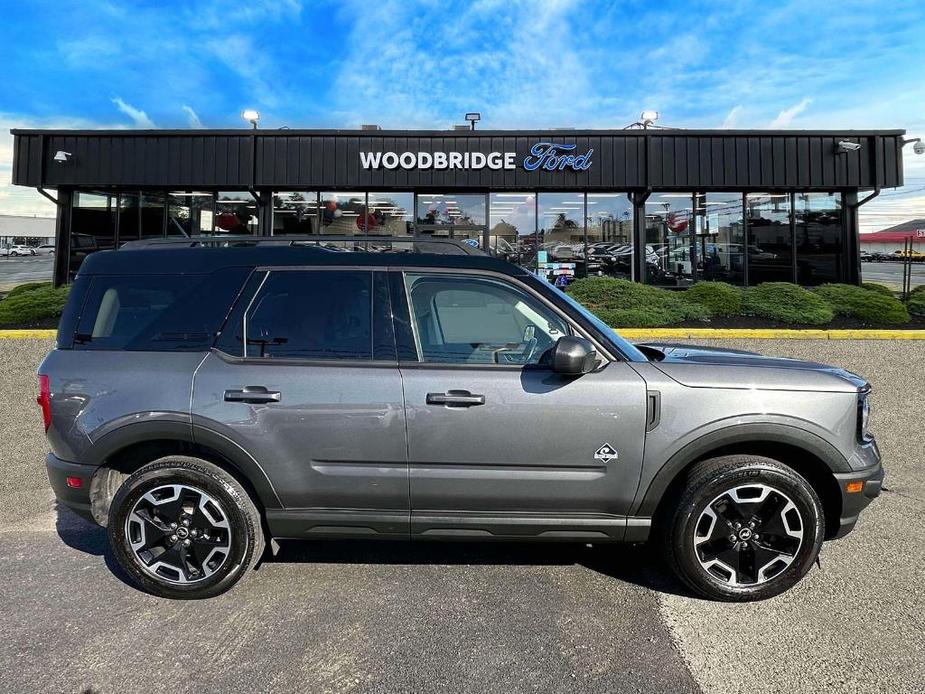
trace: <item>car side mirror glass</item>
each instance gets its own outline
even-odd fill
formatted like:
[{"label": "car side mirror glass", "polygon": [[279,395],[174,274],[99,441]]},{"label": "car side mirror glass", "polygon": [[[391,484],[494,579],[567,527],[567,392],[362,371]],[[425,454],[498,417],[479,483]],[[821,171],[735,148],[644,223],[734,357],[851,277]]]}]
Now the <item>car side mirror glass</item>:
[{"label": "car side mirror glass", "polygon": [[552,348],[551,365],[553,372],[564,375],[578,376],[590,372],[595,368],[597,361],[596,351],[592,343],[586,338],[574,336],[562,336]]}]

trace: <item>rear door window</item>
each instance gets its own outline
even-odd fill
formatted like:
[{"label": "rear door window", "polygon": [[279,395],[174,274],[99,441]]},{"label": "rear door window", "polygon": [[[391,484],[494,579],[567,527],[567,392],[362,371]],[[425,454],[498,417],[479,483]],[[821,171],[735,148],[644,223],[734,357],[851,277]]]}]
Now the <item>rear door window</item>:
[{"label": "rear door window", "polygon": [[281,358],[315,360],[373,360],[373,272],[348,270],[279,270],[269,272],[266,280],[253,299],[235,336],[235,342],[244,346],[245,356],[252,358]]},{"label": "rear door window", "polygon": [[94,276],[74,336],[74,349],[165,351],[198,351],[210,348],[217,333],[250,271],[246,268],[230,268],[203,275],[172,275]]}]

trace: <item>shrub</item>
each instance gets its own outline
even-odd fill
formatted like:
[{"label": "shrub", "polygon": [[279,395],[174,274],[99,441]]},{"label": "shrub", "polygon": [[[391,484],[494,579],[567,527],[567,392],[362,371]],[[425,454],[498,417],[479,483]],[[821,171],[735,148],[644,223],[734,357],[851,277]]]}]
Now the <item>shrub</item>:
[{"label": "shrub", "polygon": [[590,277],[575,281],[567,288],[570,294],[612,327],[659,327],[689,320],[703,320],[711,315],[708,308],[686,300],[681,293],[610,277]]},{"label": "shrub", "polygon": [[925,295],[925,284],[919,285],[911,289],[910,296]]},{"label": "shrub", "polygon": [[822,325],[830,322],[834,316],[834,311],[821,297],[797,285],[783,282],[762,283],[745,291],[743,298],[743,312],[752,315],[790,324],[815,325]]},{"label": "shrub", "polygon": [[700,281],[684,293],[684,298],[688,301],[707,308],[713,316],[728,316],[737,314],[741,311],[742,299],[742,294],[741,290],[727,283],[710,281]]},{"label": "shrub", "polygon": [[925,316],[925,292],[920,292],[916,293],[914,292],[910,297],[906,305],[907,309],[911,314],[919,316]]},{"label": "shrub", "polygon": [[895,295],[893,290],[886,286],[881,284],[870,282],[862,282],[861,287],[867,290],[876,292],[887,296],[894,297]]},{"label": "shrub", "polygon": [[50,287],[52,286],[50,282],[30,282],[18,285],[5,294],[7,297],[14,296],[22,293],[31,291],[39,288]]},{"label": "shrub", "polygon": [[843,284],[824,284],[814,290],[824,301],[830,305],[836,314],[856,318],[860,320],[872,323],[895,324],[903,324],[909,322],[910,318],[907,309],[897,298],[856,286]]},{"label": "shrub", "polygon": [[19,292],[12,292],[0,301],[0,325],[7,325],[28,326],[43,321],[60,317],[67,299],[69,287],[54,289],[48,284]]}]

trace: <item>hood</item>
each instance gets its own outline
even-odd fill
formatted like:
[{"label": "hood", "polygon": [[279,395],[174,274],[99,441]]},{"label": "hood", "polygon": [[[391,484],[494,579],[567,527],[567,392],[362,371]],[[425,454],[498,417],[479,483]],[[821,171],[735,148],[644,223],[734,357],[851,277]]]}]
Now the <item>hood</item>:
[{"label": "hood", "polygon": [[766,356],[751,352],[730,349],[650,343],[638,346],[653,359],[653,365],[671,378],[688,387],[752,389],[840,392],[856,392],[867,388],[868,384],[863,378],[843,369],[810,361]]}]

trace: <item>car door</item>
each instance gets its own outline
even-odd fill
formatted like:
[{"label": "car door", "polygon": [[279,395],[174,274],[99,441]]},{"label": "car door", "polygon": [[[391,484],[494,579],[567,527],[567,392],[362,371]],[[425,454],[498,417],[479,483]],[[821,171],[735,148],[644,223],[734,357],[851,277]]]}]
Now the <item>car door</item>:
[{"label": "car door", "polygon": [[246,451],[266,474],[284,509],[267,513],[276,534],[288,536],[347,535],[407,535],[409,507],[404,408],[400,374],[397,367],[385,272],[360,268],[278,268],[255,272],[213,351],[206,358],[195,374],[192,405],[195,438],[221,436]]},{"label": "car door", "polygon": [[646,383],[626,362],[603,357],[598,368],[579,377],[564,377],[543,365],[544,355],[564,334],[581,334],[570,320],[529,287],[503,275],[422,270],[405,272],[393,280],[393,303],[400,343],[411,342],[400,363],[406,404],[412,521],[412,535],[467,537],[623,538],[626,514],[638,484],[645,437]]}]

